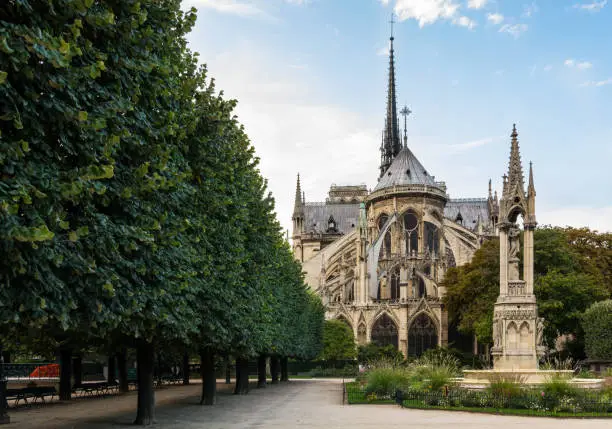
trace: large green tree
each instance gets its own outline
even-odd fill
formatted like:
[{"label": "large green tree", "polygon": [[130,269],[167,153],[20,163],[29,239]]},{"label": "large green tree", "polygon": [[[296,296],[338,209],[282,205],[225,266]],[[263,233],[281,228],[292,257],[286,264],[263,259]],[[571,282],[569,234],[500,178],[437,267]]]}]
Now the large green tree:
[{"label": "large green tree", "polygon": [[[593,303],[608,297],[609,293],[603,281],[606,272],[599,267],[606,267],[605,239],[595,238],[600,234],[584,229],[578,230],[570,228],[543,227],[536,229],[534,236],[535,262],[534,260],[535,291],[538,301],[540,315],[546,319],[545,341],[552,347],[556,338],[560,335],[567,335],[574,339],[570,344],[570,353],[577,358],[583,357],[583,333],[580,323],[580,315]],[[468,334],[474,334],[483,342],[491,342],[493,307],[499,293],[499,244],[497,238],[485,242],[481,248],[475,252],[473,260],[464,266],[448,269],[444,282],[448,290],[444,300],[448,306],[450,322],[461,332]]]},{"label": "large green tree", "polygon": [[356,355],[356,346],[353,331],[345,322],[338,320],[326,320],[323,329],[323,348],[321,352],[320,358],[327,361],[334,362],[341,360],[355,359]]}]

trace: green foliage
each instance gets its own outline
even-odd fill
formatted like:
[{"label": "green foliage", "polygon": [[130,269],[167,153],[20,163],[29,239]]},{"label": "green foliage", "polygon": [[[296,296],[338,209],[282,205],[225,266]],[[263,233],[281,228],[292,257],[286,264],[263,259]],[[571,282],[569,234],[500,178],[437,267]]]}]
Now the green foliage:
[{"label": "green foliage", "polygon": [[588,308],[582,317],[582,324],[585,334],[585,347],[587,356],[592,359],[612,360],[612,300],[607,300],[593,304]]},{"label": "green foliage", "polygon": [[338,320],[328,320],[324,322],[323,333],[323,348],[321,352],[320,358],[324,360],[330,361],[354,359],[356,356],[356,349],[353,331],[345,322]]},{"label": "green foliage", "polygon": [[312,359],[320,352],[324,309],[319,299],[306,289],[299,264],[293,258],[274,213],[274,202],[260,173],[252,145],[233,113],[236,101],[223,99],[195,54],[188,50],[186,36],[195,22],[195,11],[182,12],[180,0],[71,1],[62,3],[61,14],[54,3],[24,0],[4,5],[0,29],[0,98],[2,105],[0,124],[0,250],[4,256],[0,262],[0,319],[2,336],[29,341],[31,348],[55,348],[61,343],[85,343],[105,347],[110,343],[131,345],[140,337],[164,346],[190,345],[247,356],[266,352]]},{"label": "green foliage", "polygon": [[524,383],[524,379],[519,375],[515,377],[502,376],[494,374],[490,379],[490,383],[487,387],[487,392],[494,396],[507,398],[516,397],[522,394],[522,384]]},{"label": "green foliage", "polygon": [[392,345],[380,346],[374,343],[369,343],[366,345],[359,345],[357,351],[357,359],[360,364],[368,364],[385,358],[394,361],[400,362],[404,360],[404,355]]},{"label": "green foliage", "polygon": [[[612,250],[610,234],[583,229],[563,228],[546,226],[536,229],[534,236],[535,263],[534,268],[535,288],[540,314],[546,320],[545,340],[551,347],[559,335],[570,334],[574,339],[568,346],[569,355],[579,358],[584,357],[582,329],[580,323],[581,314],[593,303],[608,298],[610,294],[609,274],[612,266]],[[449,311],[449,322],[461,332],[467,334],[475,334],[481,342],[491,342],[493,306],[499,293],[499,240],[489,240],[476,252],[471,262],[463,266],[449,269],[443,282],[448,291],[444,299]]]},{"label": "green foliage", "polygon": [[570,384],[569,377],[557,376],[552,376],[547,378],[541,387],[541,389],[545,396],[549,398],[555,398],[559,399],[565,397],[576,397],[580,392],[578,388]]}]

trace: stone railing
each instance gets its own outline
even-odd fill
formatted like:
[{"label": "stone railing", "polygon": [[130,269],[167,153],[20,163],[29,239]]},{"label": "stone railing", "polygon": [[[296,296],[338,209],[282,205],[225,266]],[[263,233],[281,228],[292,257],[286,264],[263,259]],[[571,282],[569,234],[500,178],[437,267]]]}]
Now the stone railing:
[{"label": "stone railing", "polygon": [[526,285],[524,281],[522,280],[512,280],[508,282],[508,295],[511,296],[522,296],[526,294]]}]

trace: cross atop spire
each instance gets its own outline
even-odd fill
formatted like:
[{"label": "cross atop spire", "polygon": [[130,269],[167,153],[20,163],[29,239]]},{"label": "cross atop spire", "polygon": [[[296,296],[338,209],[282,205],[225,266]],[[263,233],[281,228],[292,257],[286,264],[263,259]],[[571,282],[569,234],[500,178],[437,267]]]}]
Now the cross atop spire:
[{"label": "cross atop spire", "polygon": [[393,31],[393,27],[396,21],[394,19],[394,14],[395,13],[391,12],[391,18],[389,22],[390,24],[390,40],[393,40],[394,38]]},{"label": "cross atop spire", "polygon": [[403,116],[404,116],[404,147],[407,147],[407,118],[412,112],[405,104],[404,106],[399,113]]}]

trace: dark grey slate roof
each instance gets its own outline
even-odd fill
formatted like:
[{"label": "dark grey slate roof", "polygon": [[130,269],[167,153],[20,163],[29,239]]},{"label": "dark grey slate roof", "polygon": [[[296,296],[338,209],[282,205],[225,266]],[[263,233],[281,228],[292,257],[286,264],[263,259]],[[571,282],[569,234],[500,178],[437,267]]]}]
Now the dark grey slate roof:
[{"label": "dark grey slate roof", "polygon": [[374,190],[374,191],[396,185],[408,185],[415,184],[436,186],[435,180],[426,170],[411,151],[405,146],[394,159],[390,166],[380,179]]},{"label": "dark grey slate roof", "polygon": [[359,203],[351,203],[353,204],[342,203],[328,204],[320,202],[311,202],[306,204],[304,208],[305,218],[304,228],[306,233],[312,232],[319,233],[325,233],[330,215],[333,215],[337,225],[338,231],[344,234],[348,233],[354,229],[358,224],[359,214]]},{"label": "dark grey slate roof", "polygon": [[485,225],[489,223],[489,212],[487,200],[486,198],[469,198],[467,199],[450,199],[447,203],[444,210],[444,216],[452,221],[456,220],[458,213],[460,213],[463,220],[462,225],[467,228],[472,229],[476,227],[479,215],[481,220]]}]

